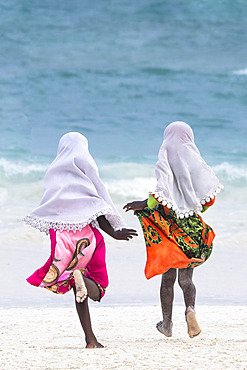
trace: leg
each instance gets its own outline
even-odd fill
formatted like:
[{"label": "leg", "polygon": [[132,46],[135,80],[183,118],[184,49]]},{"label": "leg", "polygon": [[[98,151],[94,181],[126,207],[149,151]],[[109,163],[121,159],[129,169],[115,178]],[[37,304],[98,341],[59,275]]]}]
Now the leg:
[{"label": "leg", "polygon": [[83,276],[79,270],[75,270],[73,274],[75,282],[76,294],[76,301],[79,303],[83,302],[86,299],[87,295],[93,300],[97,302],[100,298],[100,293],[99,289],[93,280],[87,278]]},{"label": "leg", "polygon": [[163,321],[159,322],[156,327],[159,331],[168,337],[172,336],[172,310],[174,294],[174,285],[176,278],[176,273],[177,275],[176,269],[169,269],[167,272],[162,275],[162,280],[160,289],[160,293],[161,305],[163,317]]},{"label": "leg", "polygon": [[183,292],[185,305],[187,310],[190,306],[193,310],[195,305],[196,290],[195,286],[192,280],[193,273],[193,269],[191,268],[185,268],[183,269],[179,269],[178,274],[178,282]]},{"label": "leg", "polygon": [[192,338],[200,334],[201,330],[197,322],[194,309],[195,305],[196,289],[194,284],[192,280],[193,273],[193,269],[191,268],[188,268],[184,269],[180,269],[178,275],[178,281],[180,286],[183,291],[185,306],[186,306],[186,310],[185,312],[188,329],[188,333],[190,337],[191,338]]},{"label": "leg", "polygon": [[[91,299],[96,300],[100,300],[100,294],[99,290],[97,286],[93,281],[82,276],[79,270],[76,270],[74,273],[76,287],[74,288],[74,292],[76,300],[76,307],[80,322],[85,334],[86,348],[99,348],[103,347],[97,340],[93,332],[91,322],[90,314],[88,304],[88,299],[87,294]],[[81,292],[80,288],[81,286],[86,289],[86,296],[84,295],[81,299],[78,303],[80,296]],[[82,283],[80,280],[81,277]],[[76,285],[79,284],[79,287]],[[78,271],[80,274],[79,276]]]},{"label": "leg", "polygon": [[75,284],[75,288],[76,292],[75,294],[77,303],[82,303],[87,297],[88,292],[86,287],[85,282],[81,273],[79,270],[75,270],[73,273]]}]

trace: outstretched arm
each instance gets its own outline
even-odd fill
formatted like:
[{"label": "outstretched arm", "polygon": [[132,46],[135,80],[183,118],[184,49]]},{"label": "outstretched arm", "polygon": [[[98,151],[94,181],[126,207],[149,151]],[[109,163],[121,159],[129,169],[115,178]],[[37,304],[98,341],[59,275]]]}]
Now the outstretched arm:
[{"label": "outstretched arm", "polygon": [[147,199],[140,201],[134,201],[126,204],[123,208],[126,212],[131,210],[135,211],[138,210],[142,210],[147,207]]},{"label": "outstretched arm", "polygon": [[128,240],[133,238],[133,236],[138,236],[137,231],[133,229],[127,229],[125,228],[121,230],[114,230],[108,221],[105,217],[106,216],[99,216],[97,219],[98,222],[101,229],[109,235],[115,239],[120,240]]}]

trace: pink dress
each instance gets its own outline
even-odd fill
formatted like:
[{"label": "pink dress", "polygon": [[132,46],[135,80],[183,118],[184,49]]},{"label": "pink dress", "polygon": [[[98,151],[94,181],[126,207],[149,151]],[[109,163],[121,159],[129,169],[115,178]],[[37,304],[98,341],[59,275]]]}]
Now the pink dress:
[{"label": "pink dress", "polygon": [[95,282],[99,289],[101,294],[100,299],[104,296],[106,288],[108,285],[108,278],[105,260],[105,245],[103,237],[99,231],[90,225],[86,225],[81,231],[77,230],[76,232],[70,231],[62,231],[50,229],[51,249],[51,254],[45,265],[34,272],[27,280],[31,284],[35,286],[43,287],[55,293],[63,294],[69,291],[75,284],[73,276],[73,271],[79,269],[85,277],[92,279]]}]

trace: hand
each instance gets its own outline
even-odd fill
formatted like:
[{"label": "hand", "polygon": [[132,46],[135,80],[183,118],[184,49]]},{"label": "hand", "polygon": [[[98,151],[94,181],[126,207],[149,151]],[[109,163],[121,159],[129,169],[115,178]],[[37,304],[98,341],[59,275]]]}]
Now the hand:
[{"label": "hand", "polygon": [[126,204],[123,208],[126,212],[130,210],[136,211],[137,210],[143,210],[146,206],[147,208],[147,198],[146,200],[140,201],[134,201]]},{"label": "hand", "polygon": [[128,240],[133,238],[133,236],[138,236],[138,234],[136,230],[132,229],[127,229],[125,228],[121,230],[114,231],[114,233],[113,237],[118,240]]},{"label": "hand", "polygon": [[127,240],[132,239],[133,236],[138,236],[137,231],[133,229],[128,229],[116,230],[116,232],[105,217],[106,216],[102,215],[97,218],[100,228],[109,235],[115,239],[120,240]]}]

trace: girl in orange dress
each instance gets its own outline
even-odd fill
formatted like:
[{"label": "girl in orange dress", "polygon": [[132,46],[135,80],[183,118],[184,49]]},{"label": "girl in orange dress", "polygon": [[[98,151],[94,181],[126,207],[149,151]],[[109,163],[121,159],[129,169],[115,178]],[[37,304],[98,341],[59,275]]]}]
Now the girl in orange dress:
[{"label": "girl in orange dress", "polygon": [[198,335],[201,331],[195,316],[195,303],[196,289],[192,280],[193,268],[202,264],[208,259],[212,251],[212,244],[215,234],[211,227],[204,222],[199,213],[204,211],[214,204],[216,195],[223,188],[213,171],[205,162],[201,156],[194,142],[194,136],[191,127],[184,122],[176,121],[167,126],[164,132],[164,139],[159,152],[159,158],[155,168],[157,183],[155,191],[151,192],[147,200],[130,202],[124,206],[125,211],[134,210],[143,230],[147,253],[147,260],[145,270],[145,275],[147,279],[162,273],[160,294],[163,319],[156,326],[159,331],[168,337],[172,336],[172,310],[174,293],[173,292],[178,268],[178,281],[184,296],[186,321],[188,326],[188,334],[192,338]]}]

